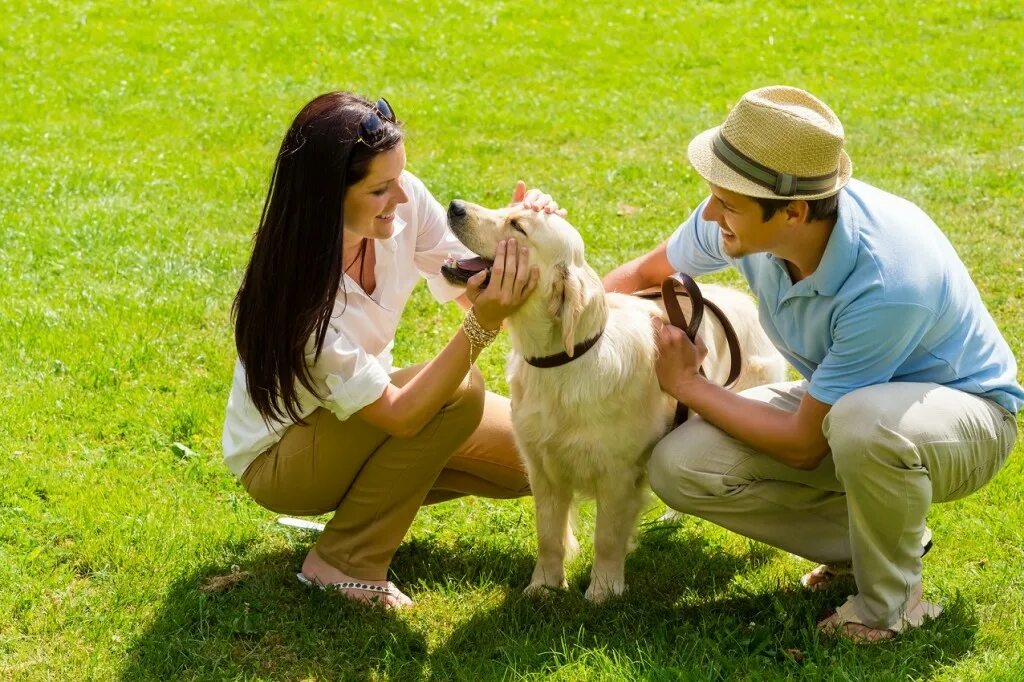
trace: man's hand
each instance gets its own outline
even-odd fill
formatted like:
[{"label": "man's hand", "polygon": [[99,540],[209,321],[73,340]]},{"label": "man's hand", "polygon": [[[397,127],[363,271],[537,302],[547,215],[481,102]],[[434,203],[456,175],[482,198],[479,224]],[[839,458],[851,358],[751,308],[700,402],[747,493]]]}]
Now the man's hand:
[{"label": "man's hand", "polygon": [[658,352],[656,363],[656,371],[662,390],[679,400],[689,381],[699,377],[700,367],[707,355],[708,351],[702,339],[698,336],[696,344],[690,341],[683,330],[655,317],[652,321]]},{"label": "man's hand", "polygon": [[551,196],[536,188],[527,190],[525,182],[521,180],[517,182],[512,195],[512,204],[522,203],[525,208],[540,212],[551,213],[555,213],[564,218],[568,212],[564,209],[560,209],[557,203],[553,200]]}]

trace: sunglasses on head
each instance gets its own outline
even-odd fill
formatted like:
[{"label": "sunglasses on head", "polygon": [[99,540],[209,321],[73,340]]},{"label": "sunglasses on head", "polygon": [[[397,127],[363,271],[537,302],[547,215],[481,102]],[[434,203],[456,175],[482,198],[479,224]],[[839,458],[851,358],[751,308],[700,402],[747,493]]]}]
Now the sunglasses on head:
[{"label": "sunglasses on head", "polygon": [[385,98],[380,98],[372,109],[365,114],[359,124],[359,141],[371,147],[378,141],[383,131],[386,122],[396,124],[396,118],[393,110]]}]

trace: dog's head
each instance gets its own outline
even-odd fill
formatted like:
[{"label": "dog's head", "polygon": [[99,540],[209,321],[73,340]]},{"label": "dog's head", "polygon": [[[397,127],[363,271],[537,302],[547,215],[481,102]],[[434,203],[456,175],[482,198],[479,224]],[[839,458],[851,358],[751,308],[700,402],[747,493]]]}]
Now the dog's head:
[{"label": "dog's head", "polygon": [[560,215],[531,210],[517,204],[499,209],[489,209],[467,202],[457,200],[450,203],[447,219],[453,232],[462,243],[482,258],[450,262],[441,269],[448,282],[464,285],[469,277],[483,269],[491,267],[498,242],[512,238],[529,250],[531,266],[538,267],[540,275],[537,287],[530,300],[540,297],[547,315],[560,323],[562,342],[569,356],[573,355],[574,333],[582,315],[591,301],[598,295],[603,301],[603,288],[597,274],[585,263],[583,239],[575,228]]}]

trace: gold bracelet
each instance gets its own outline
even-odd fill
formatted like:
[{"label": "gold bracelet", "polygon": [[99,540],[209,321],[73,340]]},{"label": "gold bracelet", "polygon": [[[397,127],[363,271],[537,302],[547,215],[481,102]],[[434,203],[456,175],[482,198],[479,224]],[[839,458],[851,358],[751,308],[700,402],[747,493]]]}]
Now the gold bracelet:
[{"label": "gold bracelet", "polygon": [[487,330],[482,327],[476,317],[472,307],[466,313],[462,324],[462,328],[470,344],[471,357],[470,358],[471,364],[478,353],[492,343],[499,334],[500,328],[495,330]]}]

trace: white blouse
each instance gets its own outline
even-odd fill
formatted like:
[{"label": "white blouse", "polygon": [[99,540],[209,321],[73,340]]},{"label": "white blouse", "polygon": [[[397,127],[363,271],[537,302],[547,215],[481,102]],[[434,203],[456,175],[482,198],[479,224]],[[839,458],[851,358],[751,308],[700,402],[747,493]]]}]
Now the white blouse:
[{"label": "white blouse", "polygon": [[[452,301],[462,293],[463,289],[449,285],[440,274],[441,266],[449,254],[461,259],[472,255],[451,233],[444,210],[419,179],[410,173],[403,172],[400,181],[409,198],[408,202],[397,207],[393,235],[386,240],[374,240],[376,289],[367,295],[354,280],[344,274],[343,291],[339,290],[321,354],[314,363],[313,337],[307,342],[306,356],[314,383],[323,399],[318,399],[296,381],[300,415],[304,418],[322,406],[343,420],[379,398],[390,381],[389,375],[393,370],[391,351],[401,314],[417,283],[424,277],[432,294],[440,302]],[[241,363],[236,360],[231,391],[227,405],[222,441],[225,464],[239,478],[257,456],[280,439],[291,422],[274,422],[268,427],[250,400]]]}]

